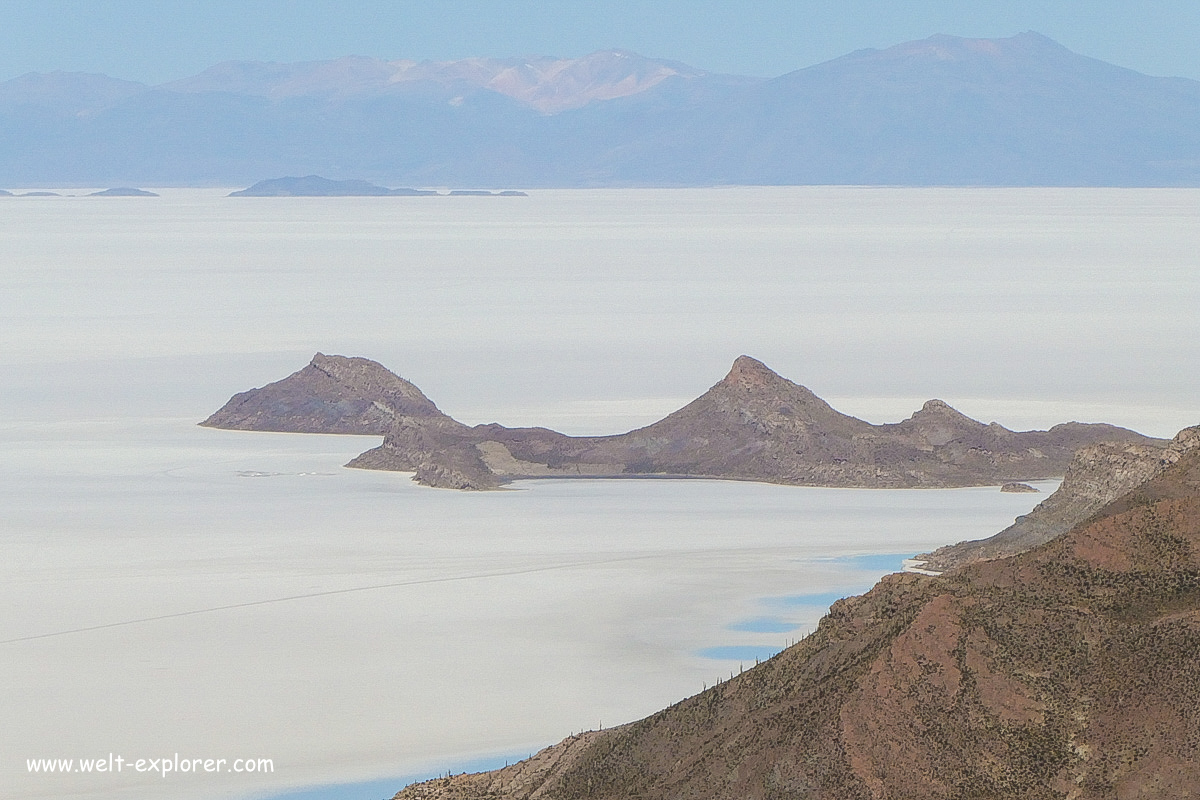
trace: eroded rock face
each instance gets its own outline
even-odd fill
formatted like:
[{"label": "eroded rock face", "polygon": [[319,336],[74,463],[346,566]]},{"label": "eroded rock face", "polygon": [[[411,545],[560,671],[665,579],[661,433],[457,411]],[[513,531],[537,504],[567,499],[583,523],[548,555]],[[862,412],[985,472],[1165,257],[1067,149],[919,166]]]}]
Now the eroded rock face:
[{"label": "eroded rock face", "polygon": [[755,359],[741,355],[726,377],[696,400],[652,425],[616,436],[572,437],[543,428],[509,428],[495,424],[467,427],[442,414],[417,388],[371,361],[318,355],[310,366],[281,382],[238,395],[203,425],[244,429],[342,433],[387,433],[383,444],[351,461],[353,467],[416,472],[418,482],[448,488],[487,489],[520,478],[652,475],[721,478],[816,486],[894,488],[985,485],[1060,476],[1077,447],[1099,441],[1152,444],[1157,441],[1115,426],[1069,423],[1044,431],[1015,432],[973,420],[934,399],[905,422],[878,426],[838,412],[806,388],[781,377]]},{"label": "eroded rock face", "polygon": [[1150,443],[1103,443],[1082,448],[1075,454],[1058,490],[1027,514],[1017,518],[1013,525],[988,539],[965,542],[941,548],[933,553],[918,556],[924,569],[944,571],[977,561],[1000,558],[1023,552],[1060,536],[1117,498],[1155,476],[1179,460],[1184,453],[1200,446],[1200,426],[1183,429],[1172,441],[1160,445]]},{"label": "eroded rock face", "polygon": [[396,794],[397,800],[659,799],[810,798],[825,800],[948,800],[967,797],[1088,800],[1190,796],[1200,784],[1200,552],[1200,449],[1188,449],[1151,479],[1099,510],[1089,521],[1042,547],[1011,558],[978,563],[939,578],[901,573],[886,577],[866,595],[837,602],[812,636],[738,677],[632,724],[572,739],[507,769],[416,784]]}]

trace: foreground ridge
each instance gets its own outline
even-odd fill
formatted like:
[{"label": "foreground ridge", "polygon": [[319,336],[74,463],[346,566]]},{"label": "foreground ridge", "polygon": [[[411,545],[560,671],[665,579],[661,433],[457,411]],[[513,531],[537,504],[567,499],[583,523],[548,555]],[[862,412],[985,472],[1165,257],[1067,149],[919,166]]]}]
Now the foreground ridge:
[{"label": "foreground ridge", "polygon": [[865,595],[837,601],[812,635],[759,666],[638,722],[569,739],[525,761],[493,772],[443,778],[406,787],[395,800],[661,799],[808,798],[815,800],[947,800],[966,797],[1086,799],[1188,797],[1200,783],[1200,562],[1200,448],[1189,448],[1159,472],[1054,541],[1018,556],[974,564],[940,578],[901,573],[887,576]]},{"label": "foreground ridge", "polygon": [[1100,442],[1159,449],[1166,443],[1110,424],[1065,423],[1044,431],[1017,432],[972,420],[939,400],[931,400],[904,422],[876,425],[839,412],[808,389],[784,378],[751,356],[738,356],[727,375],[696,400],[654,424],[616,436],[572,437],[544,428],[510,428],[495,423],[469,427],[442,413],[417,387],[372,360],[317,354],[307,367],[281,381],[236,395],[201,425],[225,429],[384,435],[383,443],[353,459],[348,467],[414,472],[416,482],[435,487],[482,490],[523,478],[673,476],[744,480],[804,486],[887,488],[935,488],[992,485],[1062,476],[1077,448]]},{"label": "foreground ridge", "polygon": [[1166,470],[1191,449],[1200,447],[1200,426],[1181,430],[1166,447],[1133,443],[1102,443],[1085,447],[1076,452],[1057,491],[1026,515],[1018,517],[1013,525],[987,539],[963,542],[940,548],[935,552],[915,557],[925,570],[945,571],[965,564],[1015,555],[1052,540],[1088,518],[1109,503]]}]

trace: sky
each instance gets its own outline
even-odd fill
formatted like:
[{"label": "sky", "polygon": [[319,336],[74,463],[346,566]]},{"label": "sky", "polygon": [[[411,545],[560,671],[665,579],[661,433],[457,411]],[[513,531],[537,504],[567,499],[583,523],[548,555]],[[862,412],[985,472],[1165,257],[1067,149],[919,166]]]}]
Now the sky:
[{"label": "sky", "polygon": [[226,60],[294,61],[328,59],[347,55],[444,60],[476,56],[554,55],[574,58],[600,49],[623,48],[648,56],[673,59],[712,71],[771,77],[868,47],[883,47],[939,33],[992,39],[1034,29],[1081,53],[1150,74],[1200,79],[1200,4],[1192,0],[1013,0],[1009,2],[964,2],[960,0],[760,0],[748,3],[725,0],[599,0],[592,2],[553,0],[341,0],[31,0],[0,0],[0,81],[28,73],[58,70],[93,72],[154,84],[188,76]]}]

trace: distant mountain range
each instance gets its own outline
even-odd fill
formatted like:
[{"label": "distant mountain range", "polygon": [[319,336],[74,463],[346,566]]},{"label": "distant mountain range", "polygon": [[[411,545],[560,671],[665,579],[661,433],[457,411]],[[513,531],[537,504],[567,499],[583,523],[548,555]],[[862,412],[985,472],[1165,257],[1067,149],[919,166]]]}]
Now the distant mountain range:
[{"label": "distant mountain range", "polygon": [[292,64],[230,61],[183,80],[156,86],[79,73],[29,74],[0,84],[0,185],[243,185],[275,175],[321,175],[411,186],[492,187],[761,184],[1031,185],[1200,186],[1200,81],[1148,76],[1073,53],[1037,33],[1002,39],[967,39],[940,35],[882,50],[865,50],[772,79],[722,75],[614,49],[579,58],[468,59],[450,62],[387,61],[360,57]]},{"label": "distant mountain range", "polygon": [[383,444],[351,460],[350,467],[414,472],[417,482],[436,487],[481,490],[524,478],[631,477],[676,476],[719,478],[814,486],[900,488],[993,485],[1015,480],[1061,476],[1078,448],[1102,442],[1154,450],[1166,443],[1107,424],[1064,423],[1045,431],[1012,432],[998,424],[976,422],[936,399],[900,423],[877,425],[838,412],[806,388],[781,377],[752,357],[739,356],[726,377],[695,401],[651,425],[617,436],[572,437],[544,428],[509,428],[495,423],[469,427],[442,413],[416,386],[371,360],[317,354],[309,365],[283,380],[236,395],[201,425],[226,429],[320,433],[384,434]]}]

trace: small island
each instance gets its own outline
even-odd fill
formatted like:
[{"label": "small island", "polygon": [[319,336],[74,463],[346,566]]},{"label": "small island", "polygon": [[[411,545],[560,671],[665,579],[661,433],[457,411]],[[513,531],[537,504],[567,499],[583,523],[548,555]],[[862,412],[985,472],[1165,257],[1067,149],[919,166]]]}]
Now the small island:
[{"label": "small island", "polygon": [[285,177],[260,181],[248,188],[230,193],[229,197],[408,197],[441,196],[528,196],[524,192],[509,190],[495,192],[484,190],[454,190],[445,195],[435,190],[410,188],[389,188],[377,185],[364,180],[331,180],[315,174],[302,177]]},{"label": "small island", "polygon": [[93,197],[160,197],[157,193],[137,188],[127,187],[116,187],[92,193],[86,196]]},{"label": "small island", "polygon": [[453,190],[448,193],[451,196],[485,196],[489,197],[500,196],[506,197],[517,196],[529,196],[525,192],[510,190],[495,192],[484,190]]}]

